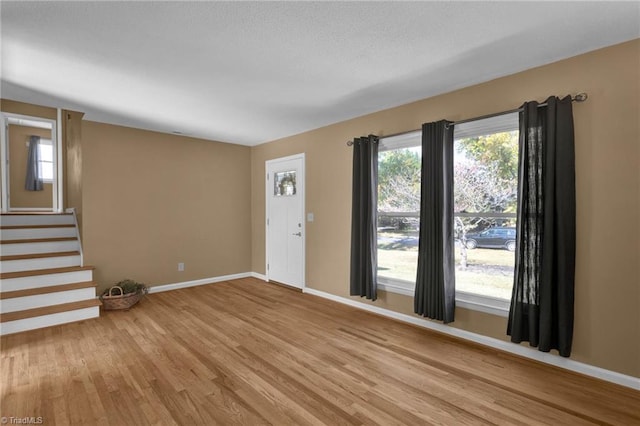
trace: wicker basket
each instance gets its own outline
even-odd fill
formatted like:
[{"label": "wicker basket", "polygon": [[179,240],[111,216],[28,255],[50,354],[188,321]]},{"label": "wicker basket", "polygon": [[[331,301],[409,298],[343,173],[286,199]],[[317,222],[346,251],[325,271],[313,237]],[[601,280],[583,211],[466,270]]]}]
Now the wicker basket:
[{"label": "wicker basket", "polygon": [[[124,294],[122,288],[116,285],[109,289],[108,294],[101,295],[100,298],[103,304],[104,310],[128,310],[140,300],[145,294],[143,291],[138,291],[134,293]],[[120,294],[116,296],[112,294],[114,290],[119,290]]]}]

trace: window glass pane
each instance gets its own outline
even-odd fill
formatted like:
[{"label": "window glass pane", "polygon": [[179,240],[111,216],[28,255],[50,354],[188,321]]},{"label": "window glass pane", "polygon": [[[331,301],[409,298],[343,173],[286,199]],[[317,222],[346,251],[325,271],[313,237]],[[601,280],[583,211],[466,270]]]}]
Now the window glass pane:
[{"label": "window glass pane", "polygon": [[381,152],[378,156],[378,211],[389,212],[419,212],[420,206],[420,186],[421,164],[421,147],[411,147]]},{"label": "window glass pane", "polygon": [[408,216],[396,216],[378,212],[378,238],[377,242],[378,250],[378,276],[415,283],[417,270],[419,231],[419,214]]},{"label": "window glass pane", "polygon": [[37,145],[39,149],[40,159],[41,161],[52,162],[53,160],[53,153],[52,144],[41,143]]},{"label": "window glass pane", "polygon": [[41,165],[41,170],[42,176],[40,177],[46,181],[52,181],[53,179],[53,163],[49,162],[42,162]]},{"label": "window glass pane", "polygon": [[274,175],[274,196],[292,196],[296,194],[296,171],[285,171],[281,172],[276,172]]},{"label": "window glass pane", "polygon": [[421,158],[421,146],[407,148],[393,149],[379,153],[378,161],[378,276],[415,283],[417,267],[419,225]]},{"label": "window glass pane", "polygon": [[510,300],[513,281],[516,240],[517,178],[518,144],[518,130],[456,138],[454,145],[454,216],[456,239],[456,290]]}]

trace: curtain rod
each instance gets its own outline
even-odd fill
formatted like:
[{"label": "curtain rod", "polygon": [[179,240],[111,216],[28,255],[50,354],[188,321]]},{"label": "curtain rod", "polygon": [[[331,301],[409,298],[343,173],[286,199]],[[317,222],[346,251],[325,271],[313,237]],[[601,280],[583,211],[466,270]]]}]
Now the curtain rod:
[{"label": "curtain rod", "polygon": [[[520,107],[515,109],[490,114],[457,121],[451,123],[446,127],[448,128],[456,125],[478,120],[490,118],[506,114],[518,112],[522,112],[524,108]],[[582,92],[571,98],[572,102],[583,102],[588,99],[588,95],[586,92]],[[412,133],[421,130],[421,128],[418,129],[410,130],[383,136],[380,138],[385,138],[399,136],[406,134]],[[353,146],[353,141],[347,141],[346,144],[348,146]],[[538,105],[538,107],[542,107],[547,106],[546,102]]]}]

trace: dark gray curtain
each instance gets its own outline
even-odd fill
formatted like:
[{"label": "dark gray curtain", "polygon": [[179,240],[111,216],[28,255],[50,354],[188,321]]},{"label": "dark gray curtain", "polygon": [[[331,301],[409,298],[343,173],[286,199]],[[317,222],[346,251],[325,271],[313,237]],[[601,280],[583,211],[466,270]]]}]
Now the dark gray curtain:
[{"label": "dark gray curtain", "polygon": [[445,120],[437,122],[424,124],[422,128],[422,173],[418,264],[414,304],[414,311],[423,316],[448,323],[454,321],[455,301],[454,231],[453,216],[453,127]]},{"label": "dark gray curtain", "polygon": [[569,96],[562,100],[552,96],[546,102],[547,106],[541,106],[536,102],[525,103],[520,118],[520,144],[518,208],[518,243],[514,284],[507,333],[516,344],[525,341],[545,352],[556,348],[561,356],[568,357],[571,352],[574,316],[575,232],[575,167],[572,101]]},{"label": "dark gray curtain", "polygon": [[43,182],[41,176],[41,169],[39,147],[40,137],[31,135],[30,138],[28,147],[27,164],[25,183],[25,190],[30,191],[43,191]]},{"label": "dark gray curtain", "polygon": [[378,167],[378,137],[373,135],[354,139],[353,144],[352,214],[350,294],[365,297],[372,300],[377,300],[377,189]]}]

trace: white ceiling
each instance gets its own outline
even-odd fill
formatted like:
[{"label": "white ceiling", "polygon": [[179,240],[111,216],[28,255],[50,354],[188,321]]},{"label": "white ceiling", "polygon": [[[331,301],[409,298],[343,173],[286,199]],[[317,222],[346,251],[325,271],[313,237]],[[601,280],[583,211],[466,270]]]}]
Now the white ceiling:
[{"label": "white ceiling", "polygon": [[190,136],[248,145],[254,145],[485,81],[617,43],[640,37],[640,2],[252,2],[4,2],[0,2],[1,26],[1,97],[80,111],[90,120],[166,132],[178,131]]}]

